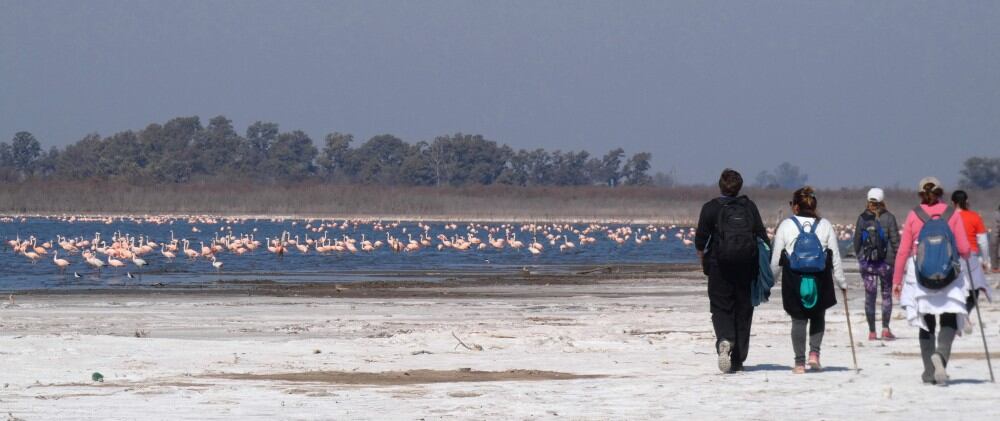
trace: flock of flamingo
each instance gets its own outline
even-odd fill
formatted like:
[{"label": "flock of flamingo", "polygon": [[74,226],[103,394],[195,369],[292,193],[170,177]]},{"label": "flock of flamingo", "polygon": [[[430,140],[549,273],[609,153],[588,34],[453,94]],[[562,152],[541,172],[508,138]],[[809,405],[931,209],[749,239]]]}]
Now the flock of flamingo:
[{"label": "flock of flamingo", "polygon": [[[207,217],[188,217],[187,221],[193,236],[207,237],[201,230],[215,230],[211,238],[194,240],[177,237],[170,229],[170,239],[157,240],[146,234],[133,235],[119,230],[106,239],[99,232],[91,236],[70,237],[62,235],[44,241],[33,235],[22,238],[19,234],[6,242],[12,251],[34,263],[47,258],[63,274],[78,260],[99,274],[103,268],[119,269],[132,266],[141,273],[152,255],[171,263],[180,258],[192,261],[201,259],[210,263],[216,272],[222,272],[224,254],[233,258],[244,255],[269,254],[279,259],[289,254],[372,253],[383,248],[397,253],[414,254],[424,250],[464,252],[472,250],[506,250],[537,255],[549,252],[572,252],[600,241],[610,241],[612,246],[633,245],[638,247],[654,241],[679,241],[685,247],[693,247],[694,228],[680,228],[675,225],[623,225],[546,223],[507,224],[465,223],[461,227],[456,223],[437,224],[435,234],[430,224],[356,220],[331,221],[315,220],[294,220],[290,222],[293,231],[285,230],[278,235],[260,240],[256,227],[242,233],[233,233],[234,225],[244,224],[250,220]],[[69,224],[85,222],[112,224],[118,222],[170,224],[182,219],[165,217],[99,218],[71,217],[57,218],[58,222]],[[853,226],[838,226],[839,238],[843,241],[849,240]],[[27,218],[5,217],[0,223],[14,224],[28,222]],[[358,229],[372,233],[373,238],[363,233],[357,234]],[[274,219],[270,222],[285,223],[283,219]]]}]

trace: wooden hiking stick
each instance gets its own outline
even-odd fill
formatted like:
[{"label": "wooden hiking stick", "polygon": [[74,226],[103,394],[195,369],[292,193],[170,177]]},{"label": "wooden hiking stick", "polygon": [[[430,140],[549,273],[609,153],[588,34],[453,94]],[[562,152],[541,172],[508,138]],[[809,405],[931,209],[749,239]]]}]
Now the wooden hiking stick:
[{"label": "wooden hiking stick", "polygon": [[856,354],[855,344],[853,338],[853,333],[849,313],[847,292],[846,289],[842,289],[843,301],[844,301],[845,313],[850,341],[853,361],[854,369],[856,373],[860,372],[857,361]]}]

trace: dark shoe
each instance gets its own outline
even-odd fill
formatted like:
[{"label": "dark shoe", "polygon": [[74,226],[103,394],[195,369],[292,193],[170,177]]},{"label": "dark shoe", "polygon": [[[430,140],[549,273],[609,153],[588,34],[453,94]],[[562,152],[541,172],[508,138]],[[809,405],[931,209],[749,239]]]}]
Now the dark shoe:
[{"label": "dark shoe", "polygon": [[733,363],[731,370],[733,372],[740,372],[745,371],[744,365],[741,363]]},{"label": "dark shoe", "polygon": [[732,344],[727,340],[722,340],[718,346],[718,366],[720,371],[724,373],[728,373],[732,371],[732,362],[731,358],[732,348]]},{"label": "dark shoe", "polygon": [[936,385],[942,386],[946,386],[949,380],[946,370],[946,362],[943,357],[940,353],[934,353],[931,357],[932,365],[933,363],[934,369],[933,378]]},{"label": "dark shoe", "polygon": [[921,377],[923,384],[928,385],[935,385],[934,376],[933,372],[929,372],[925,371],[926,372],[922,373]]}]

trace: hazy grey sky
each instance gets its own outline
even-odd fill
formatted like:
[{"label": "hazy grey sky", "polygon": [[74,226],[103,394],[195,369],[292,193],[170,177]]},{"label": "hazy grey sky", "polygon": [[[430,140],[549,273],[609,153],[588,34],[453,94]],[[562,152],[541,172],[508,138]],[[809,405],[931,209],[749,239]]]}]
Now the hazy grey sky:
[{"label": "hazy grey sky", "polygon": [[727,2],[696,1],[522,2],[482,1],[305,2],[287,1],[0,1],[0,136],[8,141],[17,130],[32,131],[46,146],[68,144],[93,131],[106,135],[179,116],[230,116],[241,132],[254,120],[275,121],[285,130],[303,129],[318,142],[331,131],[349,132],[361,139],[387,132],[412,142],[454,132],[480,133],[516,148],[584,149],[600,153],[620,144],[630,153],[647,150],[654,154],[654,170],[675,171],[682,182],[712,182],[724,165],[740,169],[749,178],[786,160],[804,167],[816,185],[912,184],[930,172],[953,184],[962,161],[970,155],[1000,155],[1000,2],[833,1]]}]

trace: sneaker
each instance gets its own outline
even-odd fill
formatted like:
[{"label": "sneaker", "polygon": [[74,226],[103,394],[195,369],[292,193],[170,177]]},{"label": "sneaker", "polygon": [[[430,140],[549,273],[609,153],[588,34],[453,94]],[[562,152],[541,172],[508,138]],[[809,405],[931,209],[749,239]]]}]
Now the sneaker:
[{"label": "sneaker", "polygon": [[720,372],[727,373],[731,372],[732,366],[731,354],[732,350],[732,344],[727,340],[722,340],[718,346],[718,365]]},{"label": "sneaker", "polygon": [[801,363],[796,363],[794,368],[793,369],[793,374],[803,374],[806,372],[805,365]]},{"label": "sneaker", "polygon": [[934,353],[931,357],[932,365],[933,363],[934,369],[933,378],[936,385],[941,386],[946,386],[949,379],[946,370],[946,365],[945,361],[943,357],[940,353]]},{"label": "sneaker", "polygon": [[811,369],[817,371],[821,371],[822,367],[819,360],[819,352],[809,352],[808,364]]},{"label": "sneaker", "polygon": [[876,333],[877,332],[871,331],[868,336],[868,340],[870,341],[874,341],[878,340],[878,337]]},{"label": "sneaker", "polygon": [[966,318],[966,321],[963,330],[966,335],[969,335],[973,333],[973,323],[971,318]]},{"label": "sneaker", "polygon": [[884,328],[882,332],[882,339],[886,341],[892,341],[896,339],[894,335],[888,328]]}]

